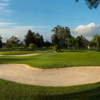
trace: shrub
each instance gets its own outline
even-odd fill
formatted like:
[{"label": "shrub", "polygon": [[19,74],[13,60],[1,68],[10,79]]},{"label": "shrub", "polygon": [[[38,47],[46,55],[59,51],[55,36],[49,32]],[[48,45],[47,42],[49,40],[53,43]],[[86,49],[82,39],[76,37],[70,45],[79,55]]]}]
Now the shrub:
[{"label": "shrub", "polygon": [[36,47],[37,46],[33,43],[30,43],[29,45],[29,49],[35,49]]},{"label": "shrub", "polygon": [[53,51],[60,51],[60,46],[58,45],[56,45],[53,47]]}]

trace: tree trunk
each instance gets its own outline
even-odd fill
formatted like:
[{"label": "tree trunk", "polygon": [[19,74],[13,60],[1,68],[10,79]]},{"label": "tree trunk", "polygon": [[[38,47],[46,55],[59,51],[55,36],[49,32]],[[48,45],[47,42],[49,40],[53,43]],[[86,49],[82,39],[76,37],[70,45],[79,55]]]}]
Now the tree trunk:
[{"label": "tree trunk", "polygon": [[73,44],[73,50],[75,53],[75,49]]}]

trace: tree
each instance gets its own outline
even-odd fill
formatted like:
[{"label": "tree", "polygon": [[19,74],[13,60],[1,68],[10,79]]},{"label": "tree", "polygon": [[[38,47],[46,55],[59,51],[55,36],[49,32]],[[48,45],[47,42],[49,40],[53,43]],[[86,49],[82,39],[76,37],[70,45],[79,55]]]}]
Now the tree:
[{"label": "tree", "polygon": [[33,43],[39,47],[42,47],[44,43],[43,38],[43,36],[38,33],[32,32],[30,29],[27,34],[26,36],[25,34],[25,40],[24,38],[25,44],[27,47],[28,47],[30,43]]},{"label": "tree", "polygon": [[41,34],[40,39],[40,46],[42,47],[44,44],[43,36]]},{"label": "tree", "polygon": [[73,51],[75,51],[76,40],[73,36],[72,38],[68,39],[69,45],[72,45],[73,47]]},{"label": "tree", "polygon": [[67,43],[69,49],[70,43],[70,39],[69,39],[66,41]]},{"label": "tree", "polygon": [[7,44],[7,48],[12,48],[12,45],[11,44]]},{"label": "tree", "polygon": [[51,39],[52,37],[52,44],[53,46],[57,44],[59,44],[59,40],[57,36],[55,35],[56,34],[52,35]]},{"label": "tree", "polygon": [[26,36],[25,34],[25,40],[24,38],[25,44],[27,47],[28,47],[30,43],[35,43],[35,38],[34,34],[36,33],[32,32],[31,31],[30,29],[27,34]]},{"label": "tree", "polygon": [[52,41],[53,40],[56,40],[54,39],[56,35],[58,39],[61,47],[63,47],[65,45],[65,41],[69,38],[71,38],[70,29],[67,27],[62,27],[58,25],[56,26],[58,27],[53,27],[55,28],[50,31],[55,33],[51,36]]},{"label": "tree", "polygon": [[2,48],[2,39],[1,41],[2,37],[0,35],[0,48]]},{"label": "tree", "polygon": [[19,37],[13,36],[11,38],[6,41],[7,46],[9,44],[13,46],[13,47],[17,47],[19,44],[20,40],[17,38]]},{"label": "tree", "polygon": [[[92,9],[93,8],[97,8],[100,2],[100,0],[85,0],[86,5],[87,3],[88,8]],[[80,0],[75,0],[77,2]]]},{"label": "tree", "polygon": [[83,36],[77,36],[76,41],[76,46],[81,47],[83,46],[82,37]]},{"label": "tree", "polygon": [[51,45],[51,43],[50,42],[46,40],[45,44],[46,48],[50,47]]},{"label": "tree", "polygon": [[95,44],[96,43],[97,46],[100,52],[100,37],[97,33],[96,35],[94,35],[92,40]]}]

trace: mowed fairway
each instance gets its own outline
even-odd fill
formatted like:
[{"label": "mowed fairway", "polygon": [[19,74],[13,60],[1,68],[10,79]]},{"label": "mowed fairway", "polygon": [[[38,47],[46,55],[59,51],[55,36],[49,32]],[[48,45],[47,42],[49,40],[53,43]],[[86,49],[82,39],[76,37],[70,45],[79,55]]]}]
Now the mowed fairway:
[{"label": "mowed fairway", "polygon": [[[2,80],[0,80],[0,100],[99,100],[100,98],[100,83],[90,84],[86,85],[63,87],[51,87],[27,85],[20,84],[6,81]],[[0,57],[0,63],[13,63],[26,64],[32,67],[43,68],[59,68],[66,67],[83,66],[100,66],[100,53],[98,52],[90,52],[92,53],[84,52],[64,52],[62,53],[44,53],[39,55],[26,57],[25,56],[23,57]]]},{"label": "mowed fairway", "polygon": [[65,52],[67,53],[63,52],[65,53],[44,53],[34,56],[30,56],[24,57],[26,56],[22,57],[24,56],[20,57],[11,57],[13,56],[7,57],[9,56],[3,57],[4,56],[0,57],[0,63],[13,63],[26,64],[32,67],[43,68],[57,68],[77,66],[100,66],[100,53],[98,52],[90,52],[92,53],[84,52]]}]

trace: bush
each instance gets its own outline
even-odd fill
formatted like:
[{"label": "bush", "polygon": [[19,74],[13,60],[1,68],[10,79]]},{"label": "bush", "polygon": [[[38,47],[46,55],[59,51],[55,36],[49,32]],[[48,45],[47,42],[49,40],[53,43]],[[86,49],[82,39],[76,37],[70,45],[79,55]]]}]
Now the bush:
[{"label": "bush", "polygon": [[53,47],[53,51],[60,51],[60,46],[58,45],[56,45]]},{"label": "bush", "polygon": [[37,46],[33,43],[30,43],[29,45],[29,49],[35,49],[36,47]]}]

